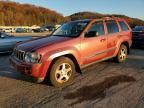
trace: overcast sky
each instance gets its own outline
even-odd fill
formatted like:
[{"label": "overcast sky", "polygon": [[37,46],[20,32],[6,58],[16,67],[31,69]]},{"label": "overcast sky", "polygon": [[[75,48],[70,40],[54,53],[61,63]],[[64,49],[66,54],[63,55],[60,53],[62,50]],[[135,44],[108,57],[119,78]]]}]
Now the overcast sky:
[{"label": "overcast sky", "polygon": [[121,14],[136,18],[139,18],[144,20],[144,0],[12,0],[14,1],[22,3],[26,3],[33,4],[39,6],[45,7],[56,11],[64,15],[65,16],[67,16],[77,12],[88,11],[96,12],[104,14]]}]

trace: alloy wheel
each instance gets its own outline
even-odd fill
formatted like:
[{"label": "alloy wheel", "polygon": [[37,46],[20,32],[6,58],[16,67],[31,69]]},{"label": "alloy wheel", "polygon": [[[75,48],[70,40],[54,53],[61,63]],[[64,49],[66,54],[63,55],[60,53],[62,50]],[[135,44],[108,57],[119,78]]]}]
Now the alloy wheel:
[{"label": "alloy wheel", "polygon": [[58,82],[61,83],[67,82],[70,78],[72,74],[72,68],[70,64],[68,63],[63,63],[59,65],[56,70],[55,77]]},{"label": "alloy wheel", "polygon": [[120,52],[120,56],[119,57],[121,61],[124,61],[126,59],[127,55],[127,49],[123,48],[122,48]]}]

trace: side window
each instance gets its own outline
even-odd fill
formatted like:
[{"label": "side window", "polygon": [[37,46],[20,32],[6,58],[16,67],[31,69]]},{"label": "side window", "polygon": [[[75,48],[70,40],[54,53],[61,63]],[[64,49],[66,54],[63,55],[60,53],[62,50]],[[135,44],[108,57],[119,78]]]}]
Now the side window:
[{"label": "side window", "polygon": [[108,21],[106,21],[107,29],[109,34],[115,33],[119,32],[119,29],[117,24],[116,21],[112,20]]},{"label": "side window", "polygon": [[[104,25],[102,21],[101,22],[97,22],[92,25],[88,31],[88,34],[91,34],[96,33],[95,36],[100,36],[105,34],[104,27]],[[89,35],[88,37],[90,37]],[[93,35],[93,37],[94,37],[94,36]]]},{"label": "side window", "polygon": [[126,22],[120,21],[119,22],[119,23],[121,27],[122,31],[126,31],[129,30],[126,24],[124,23]]}]

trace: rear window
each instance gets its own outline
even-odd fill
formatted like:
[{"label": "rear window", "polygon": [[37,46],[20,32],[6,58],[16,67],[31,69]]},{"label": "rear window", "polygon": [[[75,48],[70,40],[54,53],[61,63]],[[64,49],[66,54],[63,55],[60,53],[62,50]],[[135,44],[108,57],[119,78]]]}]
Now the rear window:
[{"label": "rear window", "polygon": [[126,31],[129,30],[126,24],[124,23],[126,22],[120,21],[119,22],[119,23],[121,27],[122,31]]},{"label": "rear window", "polygon": [[119,32],[119,29],[117,24],[116,21],[112,20],[108,21],[106,21],[106,22],[108,33],[110,33],[110,34]]}]

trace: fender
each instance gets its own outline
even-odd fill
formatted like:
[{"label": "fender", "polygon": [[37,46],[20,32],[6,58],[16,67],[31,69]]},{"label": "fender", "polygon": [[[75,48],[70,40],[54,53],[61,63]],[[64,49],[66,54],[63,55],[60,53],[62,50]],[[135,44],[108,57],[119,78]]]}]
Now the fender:
[{"label": "fender", "polygon": [[72,54],[78,62],[80,65],[80,57],[81,59],[80,51],[78,51],[78,48],[72,47],[66,47],[58,49],[57,49],[50,51],[49,51],[44,55],[43,59],[48,60],[46,61],[51,61],[56,58],[62,56],[66,55],[67,54]]},{"label": "fender", "polygon": [[81,57],[79,52],[81,52],[76,49],[78,48],[72,47],[65,47],[63,48],[51,51],[46,53],[42,59],[42,60],[45,64],[44,63],[45,68],[44,71],[40,72],[39,77],[45,77],[49,69],[50,65],[54,59],[65,55],[70,54],[74,56],[80,66],[81,63],[80,58]]}]

